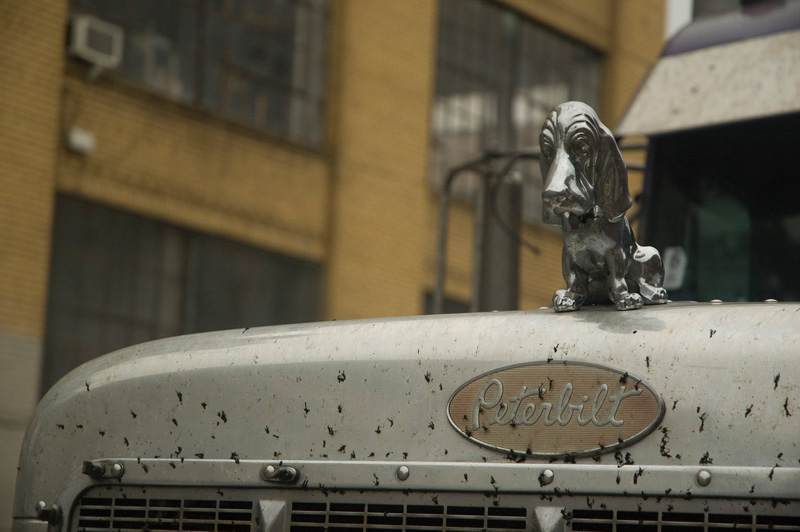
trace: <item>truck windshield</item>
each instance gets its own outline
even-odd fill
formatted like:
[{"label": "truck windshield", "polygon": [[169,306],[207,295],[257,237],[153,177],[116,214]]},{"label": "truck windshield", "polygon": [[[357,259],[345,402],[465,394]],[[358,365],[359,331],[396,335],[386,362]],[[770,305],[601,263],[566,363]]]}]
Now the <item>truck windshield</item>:
[{"label": "truck windshield", "polygon": [[666,273],[665,285],[672,299],[706,301],[717,298],[726,301],[796,300],[800,299],[800,277],[796,272],[800,259],[800,194],[797,181],[800,174],[797,159],[796,139],[800,137],[800,113],[660,136],[652,139],[648,165],[648,214],[645,224],[645,242],[660,249],[664,257]]}]

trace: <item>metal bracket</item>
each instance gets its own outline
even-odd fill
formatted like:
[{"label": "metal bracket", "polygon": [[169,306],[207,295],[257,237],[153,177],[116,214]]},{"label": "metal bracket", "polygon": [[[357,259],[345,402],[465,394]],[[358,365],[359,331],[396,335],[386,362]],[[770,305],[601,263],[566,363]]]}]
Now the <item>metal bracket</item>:
[{"label": "metal bracket", "polygon": [[60,505],[54,504],[48,506],[45,501],[38,501],[35,507],[37,519],[47,522],[50,526],[56,526],[61,522],[62,512]]},{"label": "metal bracket", "polygon": [[118,462],[108,464],[98,461],[84,461],[82,467],[82,473],[87,475],[94,479],[107,478],[121,478],[124,474],[125,469],[123,464]]},{"label": "metal bracket", "polygon": [[293,467],[267,465],[262,469],[261,476],[265,481],[282,483],[286,484],[290,484],[294,483],[298,480],[299,476],[298,470]]}]

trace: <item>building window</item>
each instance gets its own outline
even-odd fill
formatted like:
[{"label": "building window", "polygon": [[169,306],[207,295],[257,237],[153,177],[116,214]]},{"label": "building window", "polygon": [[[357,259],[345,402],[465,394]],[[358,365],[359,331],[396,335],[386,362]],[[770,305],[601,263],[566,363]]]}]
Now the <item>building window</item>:
[{"label": "building window", "polygon": [[323,139],[323,123],[328,0],[139,0],[132,2],[121,0],[71,0],[72,14],[90,14],[122,27],[125,32],[123,63],[114,74],[148,90],[178,102],[194,105],[240,122],[313,146],[321,146]]},{"label": "building window", "polygon": [[[440,0],[436,92],[433,113],[433,151],[431,175],[432,184],[438,188],[450,168],[479,157],[486,150],[530,149],[538,146],[539,132],[549,110],[556,105],[571,100],[579,100],[598,108],[602,55],[590,48],[555,32],[499,4],[486,0]],[[537,165],[531,164],[525,166],[526,177],[523,192],[523,217],[528,221],[541,221],[541,180]],[[478,183],[464,178],[456,184],[455,194],[468,198]]]},{"label": "building window", "polygon": [[59,196],[56,201],[42,388],[44,392],[72,368],[95,357],[123,347],[150,340],[189,333],[242,327],[313,321],[320,319],[322,306],[322,271],[319,265],[123,213],[75,199]]}]

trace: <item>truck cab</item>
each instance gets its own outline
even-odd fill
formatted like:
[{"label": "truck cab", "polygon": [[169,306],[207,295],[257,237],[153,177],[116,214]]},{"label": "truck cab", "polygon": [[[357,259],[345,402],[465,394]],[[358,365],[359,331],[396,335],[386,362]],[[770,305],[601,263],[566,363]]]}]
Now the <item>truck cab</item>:
[{"label": "truck cab", "polygon": [[698,18],[669,41],[614,132],[623,137],[646,136],[648,141],[640,238],[661,250],[666,270],[665,286],[674,300],[727,301],[800,300],[800,281],[793,271],[800,258],[800,210],[796,192],[796,140],[800,135],[800,68],[800,1],[778,1],[743,2],[741,7],[721,15]]}]

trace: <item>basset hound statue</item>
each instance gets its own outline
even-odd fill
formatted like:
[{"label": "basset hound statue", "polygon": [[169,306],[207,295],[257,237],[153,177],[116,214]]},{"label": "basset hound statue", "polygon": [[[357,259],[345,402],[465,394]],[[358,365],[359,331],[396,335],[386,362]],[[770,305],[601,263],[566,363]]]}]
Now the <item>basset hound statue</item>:
[{"label": "basset hound statue", "polygon": [[655,248],[637,244],[625,214],[633,203],[628,188],[627,169],[613,135],[600,121],[592,108],[582,102],[568,102],[555,107],[548,115],[540,136],[540,165],[543,178],[543,222],[561,225],[563,233],[562,269],[567,288],[556,292],[553,298],[553,307],[556,312],[573,311],[584,305],[611,300],[618,310],[639,309],[644,304],[663,304],[667,302],[667,291],[662,287],[664,271],[660,255]]}]

